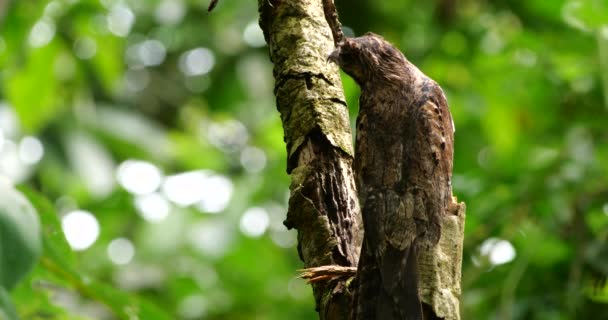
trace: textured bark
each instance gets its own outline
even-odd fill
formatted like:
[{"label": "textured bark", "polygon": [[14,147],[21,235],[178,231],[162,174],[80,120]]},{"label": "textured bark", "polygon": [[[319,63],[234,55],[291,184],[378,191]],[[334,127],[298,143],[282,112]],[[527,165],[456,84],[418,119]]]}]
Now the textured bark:
[{"label": "textured bark", "polygon": [[419,294],[423,304],[424,320],[430,320],[440,319],[445,320],[460,320],[460,311],[459,304],[461,292],[461,273],[466,206],[463,202],[459,203],[453,197],[451,213],[442,217],[442,224],[441,237],[438,244],[430,250],[421,253],[418,260],[419,280]]},{"label": "textured bark", "polygon": [[[326,62],[327,55],[333,50],[333,40],[323,12],[321,0],[259,0],[260,24],[269,47],[270,57],[274,64],[275,93],[284,131],[288,157],[287,170],[292,179],[289,206],[285,226],[298,230],[298,252],[306,267],[333,265],[352,267],[357,265],[361,239],[361,222],[352,168],[353,154],[352,141],[346,104],[337,67]],[[321,319],[348,319],[352,305],[352,299],[347,278],[313,283],[313,292]]]}]

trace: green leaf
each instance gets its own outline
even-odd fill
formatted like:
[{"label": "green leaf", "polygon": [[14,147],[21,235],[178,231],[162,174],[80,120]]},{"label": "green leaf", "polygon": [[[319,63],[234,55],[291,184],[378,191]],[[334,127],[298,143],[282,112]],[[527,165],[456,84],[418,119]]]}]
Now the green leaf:
[{"label": "green leaf", "polygon": [[37,260],[41,250],[40,225],[36,211],[25,197],[11,186],[0,181],[0,285],[8,289],[12,289],[20,279],[28,273]]},{"label": "green leaf", "polygon": [[591,300],[599,303],[608,304],[608,282],[605,282],[602,286],[590,285],[586,286],[585,291],[587,295]]},{"label": "green leaf", "polygon": [[[77,270],[74,255],[63,234],[58,217],[52,205],[46,198],[27,188],[21,187],[38,210],[43,223],[44,247],[44,253],[40,265],[41,269],[36,272],[34,276],[42,280],[51,281],[65,287],[76,291],[82,296],[96,301],[108,307],[118,319],[132,319],[135,315],[140,319],[174,319],[162,310],[151,303],[130,293],[123,292],[108,285],[85,277]],[[31,291],[41,290],[30,284]],[[43,306],[46,304],[40,299],[37,303]]]},{"label": "green leaf", "polygon": [[57,284],[56,277],[39,263],[27,277],[14,288],[11,293],[12,299],[15,303],[18,314],[24,319],[32,319],[79,320],[84,318],[69,314],[66,310],[54,304],[53,300],[59,290],[63,291]]},{"label": "green leaf", "polygon": [[486,134],[495,151],[500,155],[507,155],[512,153],[517,146],[519,135],[519,127],[515,118],[515,113],[512,106],[508,106],[493,102],[488,108],[486,115],[482,124]]},{"label": "green leaf", "polygon": [[43,47],[30,50],[24,65],[12,70],[5,84],[5,88],[6,95],[19,117],[21,124],[27,131],[35,132],[41,129],[58,114],[58,110],[62,107],[62,94],[65,90],[56,79],[55,68],[57,58],[60,52],[60,47],[56,42],[52,42]]},{"label": "green leaf", "polygon": [[4,288],[0,286],[0,320],[17,320],[18,318],[11,301],[10,297]]},{"label": "green leaf", "polygon": [[83,287],[83,291],[90,297],[104,304],[120,319],[129,320],[134,318],[156,320],[175,319],[154,304],[135,295],[123,292],[108,285],[98,282],[92,282],[87,284]]},{"label": "green leaf", "polygon": [[76,263],[74,253],[67,242],[62,230],[60,221],[53,205],[50,201],[40,194],[26,187],[18,187],[31,202],[38,212],[42,226],[43,244],[43,257],[51,260],[60,265],[66,270],[74,268]]},{"label": "green leaf", "polygon": [[95,38],[98,48],[95,55],[91,60],[96,76],[98,76],[105,91],[112,94],[118,87],[118,83],[122,75],[123,71],[122,56],[123,52],[122,41],[118,38],[111,35],[103,35]]},{"label": "green leaf", "polygon": [[595,30],[603,26],[608,25],[608,3],[604,0],[573,0],[565,4],[563,8],[563,16],[565,21],[571,26],[584,31]]},{"label": "green leaf", "polygon": [[17,306],[19,314],[27,318],[32,317],[36,314],[43,314],[53,319],[82,319],[75,316],[68,315],[65,310],[54,305],[51,298],[51,292],[46,290],[47,286],[41,286],[40,283],[51,283],[70,288],[74,286],[74,282],[69,280],[80,277],[75,270],[75,257],[63,234],[58,216],[52,204],[45,197],[26,187],[20,185],[19,190],[29,199],[37,211],[42,225],[42,236],[43,252],[40,261],[24,281],[14,288],[12,295]]}]

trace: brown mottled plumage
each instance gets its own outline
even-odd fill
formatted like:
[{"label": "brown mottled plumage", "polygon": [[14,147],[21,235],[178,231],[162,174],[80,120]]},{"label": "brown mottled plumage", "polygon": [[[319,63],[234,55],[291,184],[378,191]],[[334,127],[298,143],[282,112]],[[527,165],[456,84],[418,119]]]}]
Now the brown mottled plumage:
[{"label": "brown mottled plumage", "polygon": [[369,33],[361,37],[345,39],[329,57],[357,82],[361,90],[355,152],[355,171],[365,230],[364,241],[357,273],[358,288],[353,319],[378,320],[422,319],[421,305],[418,292],[417,254],[422,250],[428,250],[438,243],[441,233],[441,216],[446,214],[451,198],[451,181],[453,154],[453,124],[445,97],[440,87],[406,59],[401,52],[378,35]]}]

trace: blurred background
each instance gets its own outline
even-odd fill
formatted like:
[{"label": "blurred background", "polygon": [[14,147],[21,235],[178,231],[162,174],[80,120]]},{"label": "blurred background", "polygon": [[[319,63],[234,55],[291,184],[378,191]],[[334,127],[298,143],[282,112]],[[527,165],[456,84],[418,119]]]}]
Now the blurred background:
[{"label": "blurred background", "polygon": [[[294,276],[302,265],[297,257],[295,233],[284,228],[289,183],[281,123],[274,105],[272,67],[258,22],[257,1],[221,0],[211,15],[206,12],[208,0],[4,0],[0,2],[0,177],[41,192],[52,204],[71,249],[57,256],[85,279],[82,283],[65,280],[41,264],[13,294],[13,302],[25,319],[111,319],[113,301],[90,293],[86,286],[90,278],[127,294],[124,299],[146,300],[174,319],[316,319],[311,289]],[[457,129],[453,186],[456,197],[467,204],[461,307],[463,319],[608,319],[608,131],[608,2],[601,0],[518,0],[356,1],[336,0],[340,16],[349,36],[374,31],[397,45],[409,59],[444,87]],[[353,122],[357,111],[358,88],[350,78],[342,77]]]}]

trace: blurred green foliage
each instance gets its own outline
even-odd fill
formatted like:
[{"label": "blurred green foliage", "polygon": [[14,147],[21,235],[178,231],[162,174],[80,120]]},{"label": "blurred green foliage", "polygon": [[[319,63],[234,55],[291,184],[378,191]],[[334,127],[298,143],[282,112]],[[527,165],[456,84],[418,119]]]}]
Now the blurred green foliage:
[{"label": "blurred green foliage", "polygon": [[[138,315],[140,319],[315,319],[311,289],[295,277],[299,263],[294,234],[282,227],[288,190],[281,122],[274,106],[272,69],[257,22],[257,2],[222,0],[212,14],[206,13],[207,1],[194,0],[16,0],[0,2],[0,174],[22,187],[41,215],[45,251],[33,272],[11,292],[13,303],[23,319],[105,319]],[[442,85],[448,98],[457,130],[453,186],[456,196],[467,203],[467,212],[461,307],[464,319],[608,319],[608,146],[608,2],[601,0],[518,0],[356,1],[336,0],[342,22],[353,36],[372,30],[399,46],[410,60]],[[354,122],[359,91],[351,79],[343,76],[345,91]]]}]

